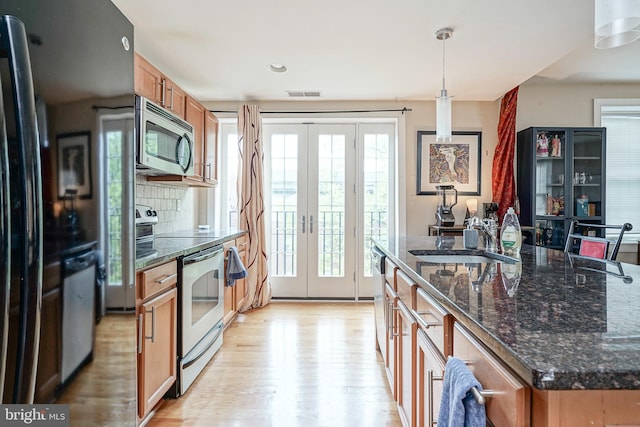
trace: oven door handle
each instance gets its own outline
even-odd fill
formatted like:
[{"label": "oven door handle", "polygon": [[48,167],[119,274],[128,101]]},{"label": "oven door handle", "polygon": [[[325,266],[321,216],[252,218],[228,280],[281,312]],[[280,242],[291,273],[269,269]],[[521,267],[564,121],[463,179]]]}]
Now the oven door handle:
[{"label": "oven door handle", "polygon": [[224,251],[222,245],[219,246],[214,248],[215,249],[208,250],[204,253],[197,253],[193,255],[183,258],[183,265],[187,265],[205,260],[213,257]]},{"label": "oven door handle", "polygon": [[182,368],[185,369],[189,368],[189,367],[195,363],[214,345],[217,340],[220,333],[222,332],[223,326],[224,325],[220,324],[216,326],[219,330],[217,334],[214,339],[212,339],[208,345],[203,349],[194,357],[190,359],[190,360],[183,364]]}]

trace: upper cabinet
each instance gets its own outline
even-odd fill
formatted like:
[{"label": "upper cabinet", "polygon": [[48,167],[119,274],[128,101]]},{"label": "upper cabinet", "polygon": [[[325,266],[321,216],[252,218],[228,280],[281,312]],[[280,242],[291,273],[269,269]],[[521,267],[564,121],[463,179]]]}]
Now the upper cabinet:
[{"label": "upper cabinet", "polygon": [[[518,194],[521,206],[521,225],[536,227],[535,243],[541,246],[559,249],[564,247],[569,224],[574,219],[587,223],[604,224],[605,212],[605,147],[606,135],[605,128],[552,128],[532,127],[518,132],[517,140],[518,166]],[[582,230],[587,234],[596,230]]]},{"label": "upper cabinet", "polygon": [[205,110],[205,117],[204,130],[205,134],[204,139],[204,153],[205,159],[204,164],[205,168],[204,173],[204,181],[216,185],[218,177],[217,163],[218,147],[217,140],[219,125],[218,120],[214,114],[209,111]]},{"label": "upper cabinet", "polygon": [[135,69],[135,91],[136,93],[149,99],[170,111],[181,118],[185,119],[185,109],[186,93],[167,77],[140,55],[136,54],[134,63]]},{"label": "upper cabinet", "polygon": [[199,187],[214,187],[217,183],[217,145],[218,119],[200,103],[183,90],[140,55],[135,54],[135,90],[136,94],[146,97],[190,123],[194,128],[193,154],[194,174],[186,177],[177,175],[152,175],[146,177],[148,181],[170,182]]}]

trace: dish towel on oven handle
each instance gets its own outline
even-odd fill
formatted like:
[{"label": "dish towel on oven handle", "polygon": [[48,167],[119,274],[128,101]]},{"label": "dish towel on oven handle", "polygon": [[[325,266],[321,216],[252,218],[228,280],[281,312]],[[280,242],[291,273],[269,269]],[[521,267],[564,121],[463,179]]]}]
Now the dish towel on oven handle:
[{"label": "dish towel on oven handle", "polygon": [[472,393],[470,388],[475,387],[478,391],[482,390],[481,384],[461,359],[453,357],[449,357],[445,367],[443,387],[440,408],[437,425],[439,427],[486,427],[486,415],[485,406],[477,402]]},{"label": "dish towel on oven handle", "polygon": [[229,248],[228,253],[228,259],[226,279],[226,286],[234,286],[236,280],[241,279],[246,277],[248,273],[240,258],[237,247],[234,246]]}]

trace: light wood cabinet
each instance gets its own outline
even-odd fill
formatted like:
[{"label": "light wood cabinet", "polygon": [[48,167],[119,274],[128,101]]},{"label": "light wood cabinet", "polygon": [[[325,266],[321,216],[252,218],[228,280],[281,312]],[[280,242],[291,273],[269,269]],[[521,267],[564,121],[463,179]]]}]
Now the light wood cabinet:
[{"label": "light wood cabinet", "polygon": [[[397,367],[397,401],[400,418],[405,426],[412,427],[416,425],[416,388],[417,372],[416,368],[417,326],[417,322],[401,299],[397,302],[398,308],[398,327],[397,346],[398,350]],[[397,279],[400,283],[400,272]]]},{"label": "light wood cabinet", "polygon": [[186,103],[186,119],[194,128],[193,154],[194,172],[191,178],[200,181],[204,181],[204,171],[205,167],[204,160],[204,137],[205,115],[205,108],[196,100],[189,96],[188,95]]},{"label": "light wood cabinet", "polygon": [[417,331],[417,357],[416,374],[417,378],[416,391],[416,425],[420,427],[432,427],[438,416],[440,406],[443,384],[445,361],[441,353],[430,340],[424,330],[419,327]]},{"label": "light wood cabinet", "polygon": [[[225,286],[224,299],[224,315],[223,322],[226,329],[237,317],[238,311],[243,304],[246,297],[246,279],[238,279],[233,286]],[[224,243],[225,257],[224,267],[225,277],[227,276],[228,256],[230,247],[236,246],[241,260],[246,267],[247,248],[248,242],[247,236],[244,235],[236,239]]]},{"label": "light wood cabinet", "polygon": [[[244,304],[247,294],[247,288],[246,279],[242,279],[236,280],[234,292],[235,307],[237,312]],[[248,239],[246,235],[236,239],[236,246],[238,250],[240,258],[242,262],[245,267],[247,266],[248,248]]]},{"label": "light wood cabinet", "polygon": [[485,404],[487,417],[495,426],[505,426],[524,427],[530,425],[531,403],[530,388],[521,380],[510,372],[508,368],[465,329],[456,323],[454,327],[453,348],[455,357],[465,361],[471,371],[480,383],[484,390],[492,392],[491,396],[487,398]]},{"label": "light wood cabinet", "polygon": [[186,114],[186,109],[187,95],[185,91],[180,88],[177,84],[168,78],[164,77],[165,102],[163,106],[178,116],[188,121]]},{"label": "light wood cabinet", "polygon": [[135,54],[134,59],[134,85],[135,93],[145,97],[162,106],[164,94],[163,89],[163,79],[164,77],[161,72],[144,58],[138,54]]},{"label": "light wood cabinet", "polygon": [[218,150],[218,137],[219,123],[217,118],[214,114],[205,109],[204,135],[204,158],[205,156],[204,164],[205,168],[204,173],[204,181],[213,184],[217,184],[218,176],[217,162]]},{"label": "light wood cabinet", "polygon": [[144,58],[136,53],[134,59],[134,89],[137,94],[145,97],[165,108],[181,118],[185,119],[185,106],[186,92]]},{"label": "light wood cabinet", "polygon": [[177,262],[173,261],[138,273],[137,278],[137,286],[139,290],[136,313],[138,332],[138,414],[141,419],[145,418],[175,382],[177,373]]},{"label": "light wood cabinet", "polygon": [[185,177],[180,175],[150,175],[145,178],[149,181],[164,182],[194,187],[213,188],[217,183],[217,147],[218,121],[214,114],[210,112],[199,102],[188,94],[174,82],[140,55],[135,54],[135,92],[153,101],[191,124],[194,129],[193,154],[194,171],[192,176]]}]

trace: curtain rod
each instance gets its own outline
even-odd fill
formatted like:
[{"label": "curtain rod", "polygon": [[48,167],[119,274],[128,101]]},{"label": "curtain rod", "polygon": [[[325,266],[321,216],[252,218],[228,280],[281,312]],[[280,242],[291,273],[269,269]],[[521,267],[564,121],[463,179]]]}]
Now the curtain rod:
[{"label": "curtain rod", "polygon": [[[361,113],[384,112],[400,112],[403,114],[406,112],[411,112],[412,109],[404,107],[400,109],[395,109],[353,110],[331,110],[309,111],[260,111],[261,114],[315,114],[338,113]],[[231,110],[209,110],[210,112],[215,113],[237,113],[237,111]]]}]

